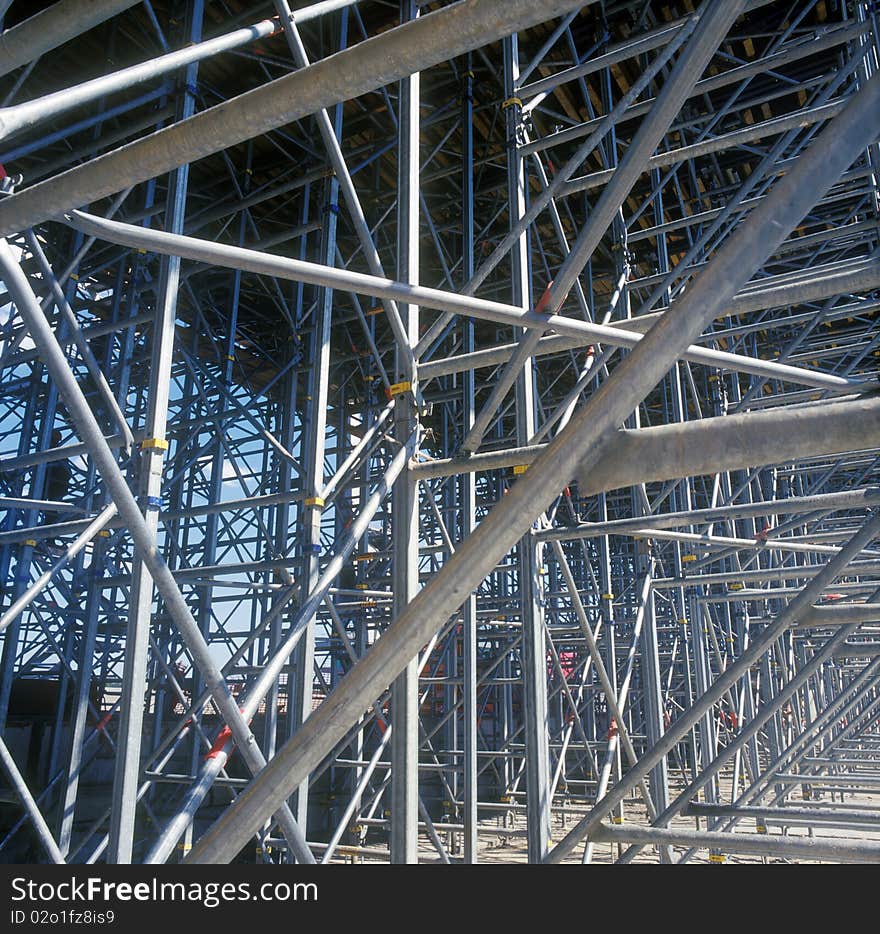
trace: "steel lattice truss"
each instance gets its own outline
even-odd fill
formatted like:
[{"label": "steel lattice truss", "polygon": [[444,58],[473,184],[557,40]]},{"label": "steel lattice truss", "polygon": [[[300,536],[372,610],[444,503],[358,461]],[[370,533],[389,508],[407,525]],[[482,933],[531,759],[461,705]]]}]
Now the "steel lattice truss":
[{"label": "steel lattice truss", "polygon": [[0,808],[0,860],[53,861],[476,861],[506,839],[511,860],[716,861],[731,855],[876,862],[880,743],[880,403],[878,388],[880,97],[877,4],[863,0],[604,0],[463,0],[459,4],[329,0],[292,12],[287,2],[58,2],[32,17],[28,3],[0,0],[0,280],[0,718],[5,789]]}]

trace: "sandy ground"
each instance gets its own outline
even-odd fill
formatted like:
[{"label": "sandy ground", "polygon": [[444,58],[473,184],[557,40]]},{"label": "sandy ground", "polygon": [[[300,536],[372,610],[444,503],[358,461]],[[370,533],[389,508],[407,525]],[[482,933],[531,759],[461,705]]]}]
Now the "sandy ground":
[{"label": "sandy ground", "polygon": [[[525,819],[524,810],[499,810],[496,816],[481,820],[479,826],[479,862],[492,865],[507,864],[523,864],[527,862]],[[880,810],[878,810],[876,828],[843,829],[818,826],[813,829],[795,826],[785,827],[768,822],[768,834],[805,838],[810,836],[880,842]],[[561,839],[589,809],[584,803],[572,803],[553,811],[552,837],[554,844]],[[838,793],[833,804],[827,791],[821,800],[829,807],[854,808],[880,808],[880,796],[859,793],[845,794],[842,802]],[[792,863],[800,860],[727,853],[724,864],[769,864]],[[617,844],[598,843],[593,846],[593,862],[606,865],[614,863],[622,850]],[[333,862],[379,863],[389,861],[381,855],[382,848],[366,844],[370,855],[340,854]],[[644,825],[648,823],[643,802],[633,798],[624,803],[625,823]],[[453,862],[461,859],[460,836],[453,831],[441,831],[439,835]],[[419,862],[440,863],[438,853],[425,833],[421,833]],[[669,826],[689,830],[707,830],[705,818],[678,817]],[[635,863],[656,864],[660,862],[658,850],[654,847],[645,847],[635,859]],[[754,818],[742,820],[737,828],[739,832],[754,834],[756,830]],[[696,864],[710,863],[708,850],[699,850],[688,862]],[[584,848],[581,844],[565,863],[580,864]],[[799,793],[789,796],[788,805],[793,806],[804,805]],[[684,848],[673,848],[674,858],[685,852]]]}]

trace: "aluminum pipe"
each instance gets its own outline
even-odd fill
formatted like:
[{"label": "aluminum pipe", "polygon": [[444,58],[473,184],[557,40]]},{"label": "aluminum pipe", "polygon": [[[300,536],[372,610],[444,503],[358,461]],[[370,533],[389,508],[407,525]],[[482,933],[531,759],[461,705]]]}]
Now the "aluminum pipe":
[{"label": "aluminum pipe", "polygon": [[47,52],[84,33],[110,18],[138,4],[141,0],[61,0],[52,6],[0,34],[0,77],[23,65],[27,64]]}]

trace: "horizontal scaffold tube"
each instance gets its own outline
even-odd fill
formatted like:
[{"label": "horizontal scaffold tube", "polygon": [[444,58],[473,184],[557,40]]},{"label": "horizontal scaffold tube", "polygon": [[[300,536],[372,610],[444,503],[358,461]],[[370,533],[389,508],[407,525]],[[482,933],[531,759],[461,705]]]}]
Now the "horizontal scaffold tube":
[{"label": "horizontal scaffold tube", "polygon": [[[783,537],[740,538],[706,533],[694,533],[648,528],[630,530],[627,535],[640,539],[648,538],[654,541],[672,541],[694,546],[693,550],[702,550],[706,548],[731,548],[736,549],[755,548],[778,549],[804,553],[835,554],[841,549],[835,546],[824,545]],[[550,540],[565,540],[579,537],[579,528],[553,530],[546,536]]]},{"label": "horizontal scaffold tube", "polygon": [[[834,658],[875,658],[880,656],[880,642],[862,643],[852,643],[846,642],[834,652]],[[876,780],[872,783],[868,782],[866,787],[877,788],[880,780]],[[853,779],[852,784],[859,784],[861,783]],[[818,784],[822,784],[821,780]]]},{"label": "horizontal scaffold tube", "polygon": [[207,57],[272,35],[276,28],[280,28],[276,20],[265,20],[253,25],[202,43],[196,43],[187,47],[110,74],[44,96],[40,98],[0,109],[0,138],[4,139],[105,95],[125,90]]},{"label": "horizontal scaffold tube", "polygon": [[819,511],[827,512],[865,508],[880,504],[880,487],[870,487],[856,490],[750,503],[743,503],[703,509],[638,516],[598,523],[585,523],[578,527],[579,538],[621,533],[636,529],[665,529],[716,522],[726,520],[764,517],[772,515],[792,515]]},{"label": "horizontal scaffold tube", "polygon": [[465,0],[418,18],[206,110],[13,195],[0,204],[0,235],[18,232],[75,207],[85,205],[298,120],[343,101],[347,101],[507,36],[586,5],[582,0]]},{"label": "horizontal scaffold tube", "polygon": [[[590,495],[636,484],[790,461],[815,456],[880,447],[880,397],[872,397],[711,418],[649,428],[619,431],[602,460],[578,479],[581,495]],[[477,454],[464,458],[439,459],[414,465],[411,473],[420,480],[531,464],[546,449],[546,445],[531,446]],[[565,535],[577,538],[577,529],[565,529]],[[587,526],[583,538],[594,534]]]},{"label": "horizontal scaffold tube", "polygon": [[593,465],[578,477],[581,495],[586,495],[632,485],[798,460],[812,456],[870,449],[880,446],[880,398],[872,396],[852,401],[833,402],[712,418],[631,431],[621,431],[614,448],[614,455]]},{"label": "horizontal scaffold tube", "polygon": [[[864,603],[829,604],[815,605],[802,613],[792,628],[831,628],[880,622],[880,604],[870,602]],[[773,621],[768,618],[750,616],[750,625],[765,625]],[[771,596],[775,596],[775,591],[766,591]],[[714,599],[714,595],[708,595],[707,600]],[[858,566],[854,564],[851,569]],[[871,582],[865,582],[870,586]]]},{"label": "horizontal scaffold tube", "polygon": [[856,623],[873,622],[880,621],[880,604],[874,603],[855,603],[849,604],[822,606],[815,606],[800,617],[797,623],[798,627],[810,627],[841,626]]},{"label": "horizontal scaffold tube", "polygon": [[[731,582],[804,581],[815,576],[822,565],[797,565],[797,566],[739,570],[700,575],[700,584],[706,586]],[[860,561],[852,565],[852,574],[862,577],[872,577],[880,573],[880,561]],[[666,589],[679,587],[691,583],[691,578],[685,576],[654,579],[654,589]],[[837,589],[846,589],[851,585],[837,585]],[[773,595],[779,594],[780,590],[774,589]]]},{"label": "horizontal scaffold tube", "polygon": [[[774,285],[774,277],[755,282],[756,288],[745,288],[722,313],[721,317],[734,317],[753,311],[796,305],[850,293],[861,294],[880,288],[880,264],[875,260],[861,260],[837,270],[813,268],[801,279]],[[499,365],[508,361],[517,345],[512,343],[441,359],[424,362],[420,365],[420,377],[424,380],[479,368]],[[585,333],[583,336],[554,336],[541,338],[533,354],[539,356],[558,353],[589,345],[595,339]],[[610,323],[610,327],[645,333],[665,312],[652,312],[621,323]],[[849,306],[846,317],[858,313],[858,307]],[[770,328],[774,326],[774,321],[763,321],[759,327]],[[795,323],[790,318],[781,318],[780,323]],[[721,335],[713,334],[709,337],[726,336],[723,331]]]},{"label": "horizontal scaffold tube", "polygon": [[682,816],[696,816],[713,817],[736,816],[742,818],[755,818],[776,823],[785,823],[789,820],[810,823],[876,823],[878,819],[878,812],[869,808],[848,810],[839,809],[827,810],[818,810],[810,807],[746,806],[729,805],[700,802],[690,802],[682,811]]},{"label": "horizontal scaffold tube", "polygon": [[876,862],[880,857],[880,842],[838,839],[823,837],[802,838],[765,834],[727,833],[711,831],[697,831],[626,825],[612,827],[602,824],[590,834],[594,843],[621,843],[663,846],[674,846],[716,849],[728,853],[735,853],[839,861]]},{"label": "horizontal scaffold tube", "polygon": [[[560,315],[547,315],[498,302],[393,280],[234,246],[143,228],[73,210],[64,220],[80,232],[118,244],[259,274],[353,292],[521,327],[536,328],[577,336],[586,343],[599,341],[615,346],[636,347],[645,335],[620,328],[590,323]],[[708,366],[788,381],[801,385],[841,392],[865,387],[865,380],[849,380],[835,375],[691,345],[683,354],[683,359]]]}]

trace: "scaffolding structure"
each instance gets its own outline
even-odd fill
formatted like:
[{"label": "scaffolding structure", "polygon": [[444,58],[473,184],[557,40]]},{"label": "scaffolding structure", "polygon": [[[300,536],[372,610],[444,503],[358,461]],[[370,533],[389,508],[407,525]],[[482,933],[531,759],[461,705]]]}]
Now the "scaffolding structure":
[{"label": "scaffolding structure", "polygon": [[880,773],[880,30],[871,0],[460,0],[325,0],[292,11],[288,1],[59,0],[34,16],[26,3],[0,1],[0,422],[0,862],[478,862],[501,839],[513,861],[723,861],[737,856],[877,862]]}]

